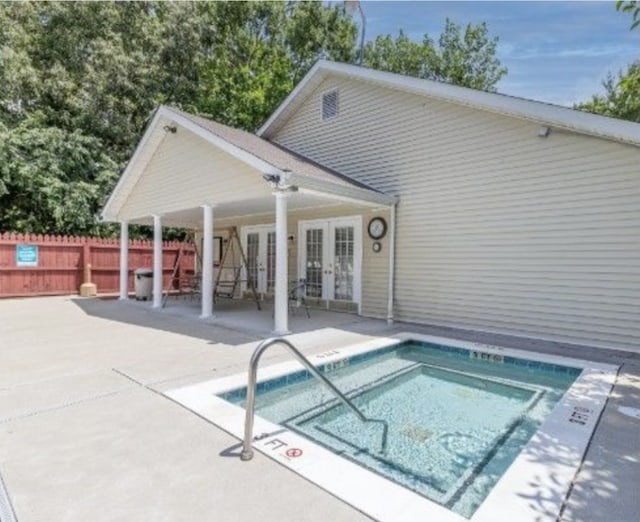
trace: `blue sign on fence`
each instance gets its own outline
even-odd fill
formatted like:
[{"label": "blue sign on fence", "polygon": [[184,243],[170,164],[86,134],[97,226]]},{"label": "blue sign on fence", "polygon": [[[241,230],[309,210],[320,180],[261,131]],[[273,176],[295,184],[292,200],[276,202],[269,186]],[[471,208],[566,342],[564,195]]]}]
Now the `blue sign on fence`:
[{"label": "blue sign on fence", "polygon": [[18,244],[16,247],[16,265],[24,267],[36,267],[38,264],[38,246],[34,245]]}]

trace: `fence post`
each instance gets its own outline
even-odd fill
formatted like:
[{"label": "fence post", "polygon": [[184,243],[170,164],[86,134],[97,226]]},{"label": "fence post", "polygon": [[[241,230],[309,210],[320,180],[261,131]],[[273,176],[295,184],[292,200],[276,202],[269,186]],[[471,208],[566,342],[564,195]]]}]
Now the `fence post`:
[{"label": "fence post", "polygon": [[84,280],[85,268],[90,262],[90,247],[89,243],[85,240],[83,246],[82,264],[79,268],[79,272],[78,276],[81,280],[81,285],[85,282]]},{"label": "fence post", "polygon": [[184,268],[183,270],[184,261],[183,256],[185,255],[185,251],[183,248],[183,243],[179,243],[179,251],[178,256],[179,260],[178,273],[178,289],[179,291],[182,286],[184,278]]}]

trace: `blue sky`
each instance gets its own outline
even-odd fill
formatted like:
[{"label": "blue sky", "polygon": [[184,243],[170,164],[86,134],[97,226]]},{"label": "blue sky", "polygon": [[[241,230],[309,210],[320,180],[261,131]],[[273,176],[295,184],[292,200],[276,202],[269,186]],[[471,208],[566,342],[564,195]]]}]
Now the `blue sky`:
[{"label": "blue sky", "polygon": [[630,16],[616,11],[614,2],[568,2],[564,1],[526,2],[512,1],[492,2],[370,1],[363,1],[362,5],[367,19],[366,40],[372,39],[381,34],[396,35],[401,27],[411,38],[420,39],[426,33],[436,40],[442,31],[446,17],[459,24],[487,22],[490,35],[499,37],[498,56],[509,71],[498,85],[498,92],[569,106],[603,90],[601,84],[608,71],[616,72],[640,57],[640,30],[630,31]]}]

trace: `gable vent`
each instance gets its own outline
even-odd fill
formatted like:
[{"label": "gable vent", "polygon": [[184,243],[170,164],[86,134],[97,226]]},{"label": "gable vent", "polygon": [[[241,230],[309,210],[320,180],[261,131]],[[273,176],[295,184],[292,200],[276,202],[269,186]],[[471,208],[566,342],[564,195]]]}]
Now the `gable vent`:
[{"label": "gable vent", "polygon": [[338,90],[334,90],[323,94],[322,99],[322,121],[338,116]]}]

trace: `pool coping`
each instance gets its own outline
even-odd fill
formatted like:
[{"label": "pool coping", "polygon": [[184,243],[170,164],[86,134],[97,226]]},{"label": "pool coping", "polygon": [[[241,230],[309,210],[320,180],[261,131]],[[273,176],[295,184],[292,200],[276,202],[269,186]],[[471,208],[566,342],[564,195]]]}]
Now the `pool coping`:
[{"label": "pool coping", "polygon": [[[519,522],[556,520],[612,388],[619,368],[615,365],[447,338],[404,332],[390,336],[377,338],[310,356],[309,361],[315,366],[333,362],[411,339],[487,353],[582,368],[581,373],[470,519],[464,517],[350,461],[283,427],[256,416],[254,427],[254,448],[294,472],[375,519],[385,522],[424,520],[427,516],[442,522],[489,522],[517,515]],[[163,394],[239,439],[243,439],[245,410],[220,398],[216,394],[246,386],[247,374],[243,372],[168,391]],[[259,381],[270,380],[304,368],[301,364],[293,360],[260,368]]]}]

